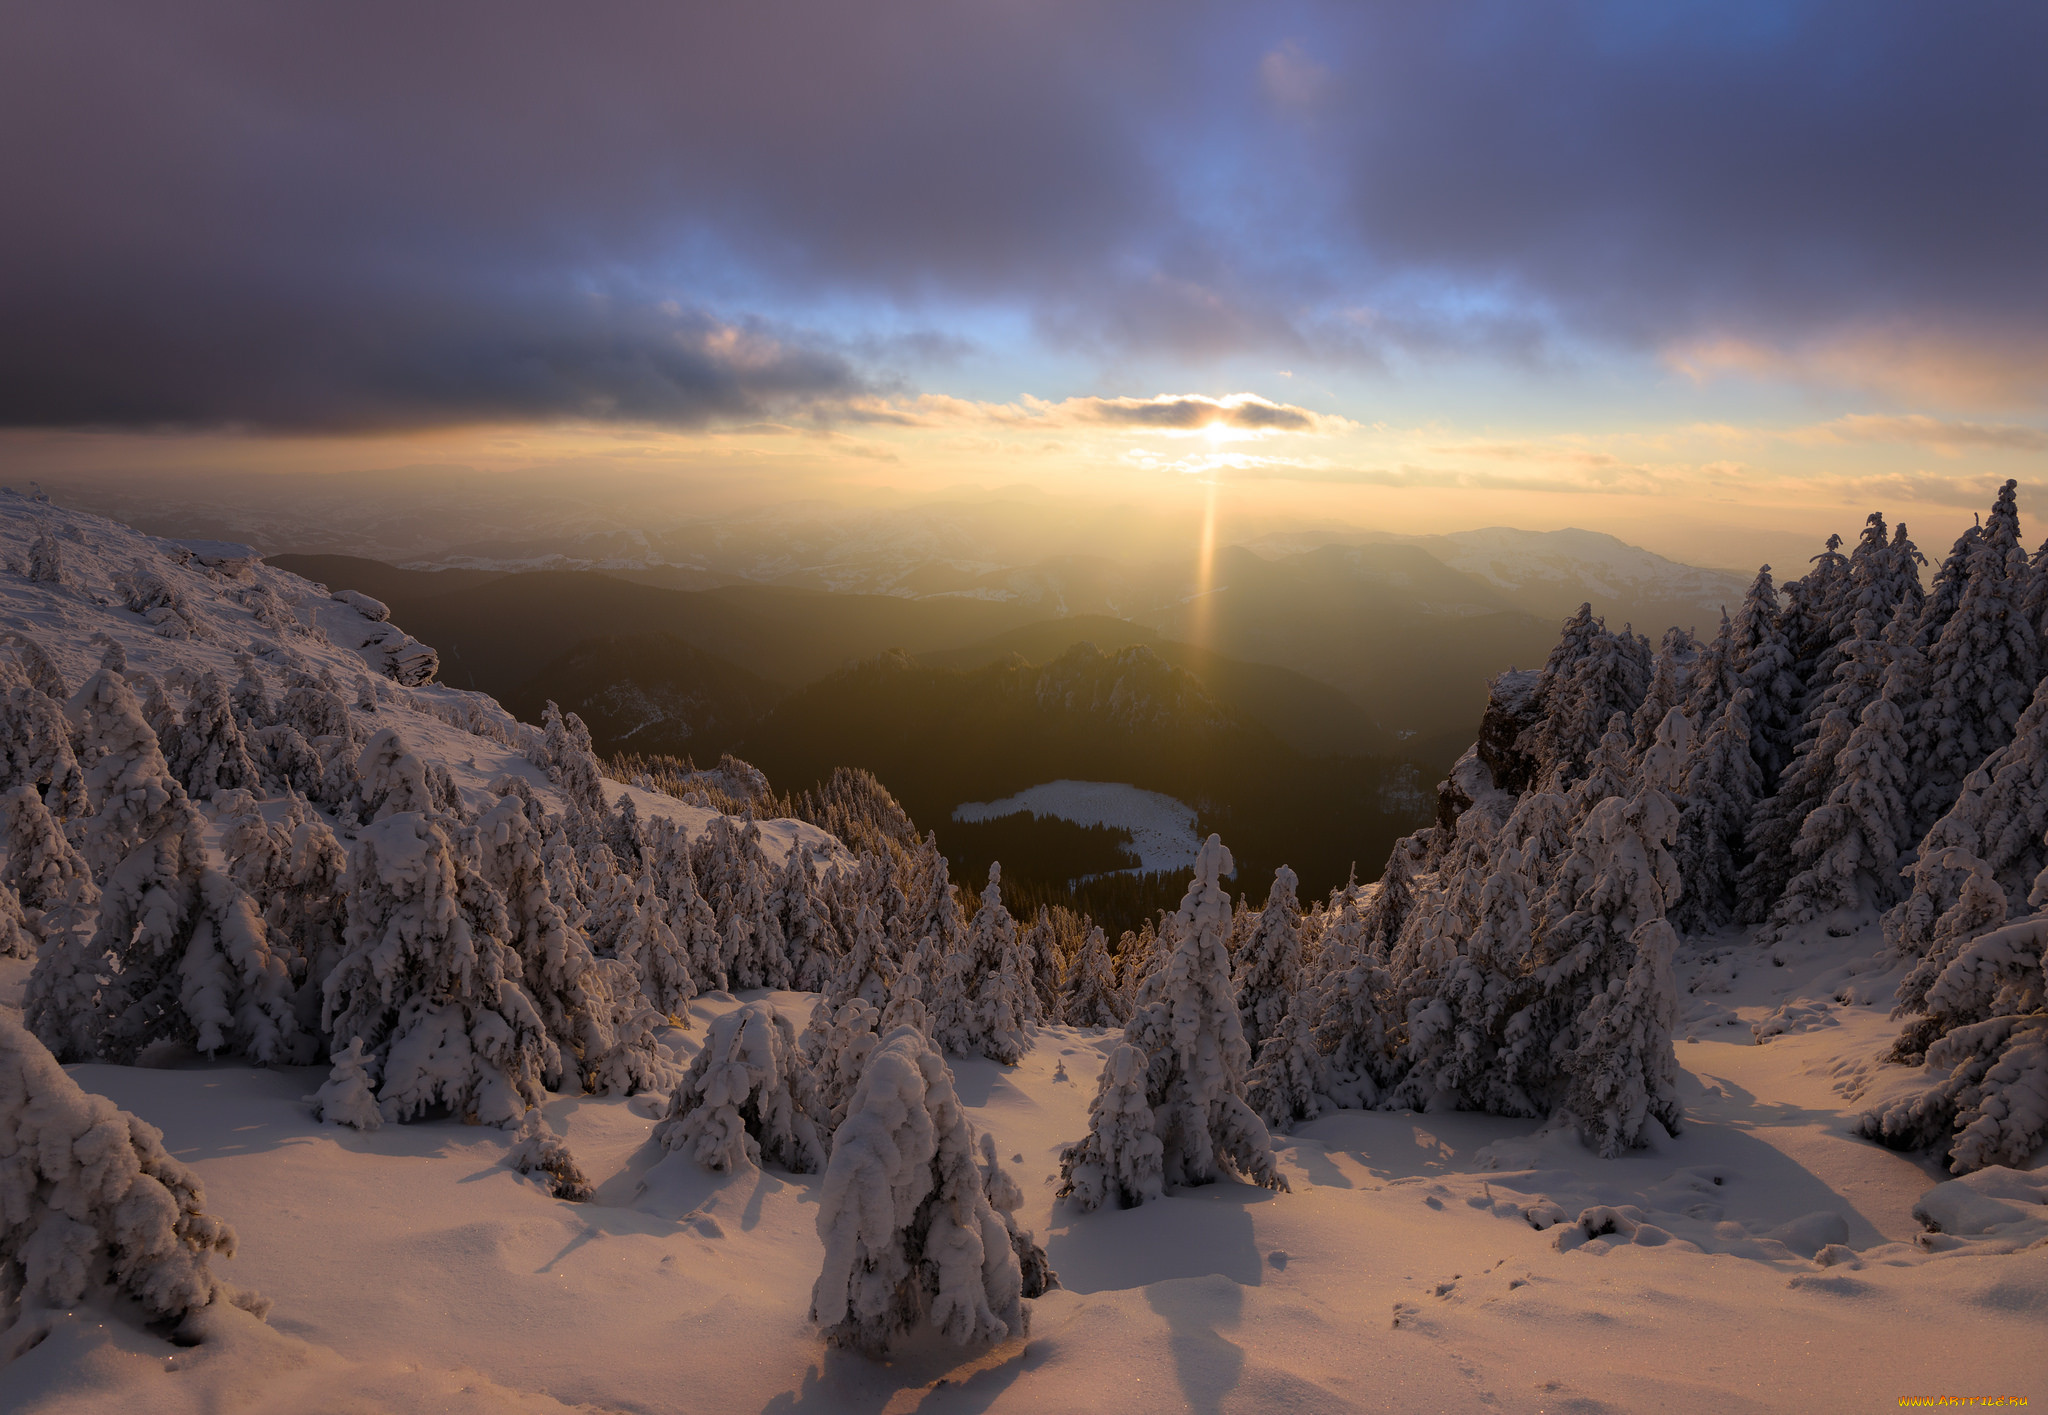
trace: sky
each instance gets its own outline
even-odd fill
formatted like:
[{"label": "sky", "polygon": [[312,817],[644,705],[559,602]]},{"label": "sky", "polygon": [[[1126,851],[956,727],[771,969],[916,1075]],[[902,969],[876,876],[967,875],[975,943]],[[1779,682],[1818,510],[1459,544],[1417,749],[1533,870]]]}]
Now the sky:
[{"label": "sky", "polygon": [[15,5],[0,54],[0,462],[14,478],[128,474],[170,489],[203,470],[289,478],[374,473],[615,485],[628,473],[711,510],[806,496],[861,503],[1021,484],[1057,495],[1413,532],[1586,525],[1697,563],[1743,565],[1884,510],[1941,547],[2006,477],[2041,486],[2048,451],[2048,9],[2020,4],[1381,4],[745,3],[147,4]]}]

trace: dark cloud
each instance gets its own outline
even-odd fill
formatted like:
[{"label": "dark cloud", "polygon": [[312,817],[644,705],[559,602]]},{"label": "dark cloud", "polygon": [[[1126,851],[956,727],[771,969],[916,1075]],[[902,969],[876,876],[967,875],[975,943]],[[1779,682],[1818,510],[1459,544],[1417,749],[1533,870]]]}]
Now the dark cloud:
[{"label": "dark cloud", "polygon": [[1534,359],[1578,339],[1648,350],[1713,338],[1780,350],[1887,326],[2029,350],[2044,341],[2048,118],[2035,73],[2048,29],[2040,7],[1497,5],[1483,6],[992,3],[490,4],[73,3],[16,8],[1,53],[0,422],[340,427],[593,416],[678,423],[778,415],[787,403],[842,400],[974,343],[971,310],[1021,311],[1044,342],[1184,363],[1263,352],[1368,362],[1394,354]]}]

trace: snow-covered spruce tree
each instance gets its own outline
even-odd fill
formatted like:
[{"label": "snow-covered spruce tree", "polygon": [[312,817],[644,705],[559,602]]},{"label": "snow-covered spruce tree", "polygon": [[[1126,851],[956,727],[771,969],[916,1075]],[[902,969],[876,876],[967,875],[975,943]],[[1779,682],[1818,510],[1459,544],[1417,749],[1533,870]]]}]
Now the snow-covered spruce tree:
[{"label": "snow-covered spruce tree", "polygon": [[2042,838],[2048,830],[2048,678],[2044,680],[2018,723],[2012,741],[1985,760],[1966,780],[1954,803],[1926,834],[1912,868],[1908,895],[1886,919],[1887,940],[1897,952],[1925,954],[1935,921],[1955,902],[1962,876],[1941,863],[1947,851],[1957,847],[1983,862],[2004,890],[2014,913],[2024,907],[2026,890],[2048,861]]},{"label": "snow-covered spruce tree", "polygon": [[234,656],[239,676],[229,691],[231,708],[245,733],[273,725],[278,714],[260,666],[252,654],[245,651]]},{"label": "snow-covered spruce tree", "polygon": [[687,864],[673,876],[667,923],[690,968],[697,992],[730,990],[730,981],[725,966],[725,948],[712,907],[697,888],[693,870]]},{"label": "snow-covered spruce tree", "polygon": [[1027,1022],[1057,1023],[1063,1020],[1059,1012],[1059,963],[1055,930],[1049,910],[1041,906],[1029,926],[1021,931],[1018,942],[1019,962],[1027,985],[1024,998]]},{"label": "snow-covered spruce tree", "polygon": [[165,1151],[160,1131],[102,1097],[85,1093],[42,1045],[5,1011],[0,1011],[0,1299],[0,1313],[22,1308],[65,1310],[104,1293],[117,1292],[137,1300],[150,1317],[174,1322],[216,1302],[226,1302],[262,1317],[269,1306],[259,1295],[234,1289],[212,1273],[212,1259],[233,1257],[236,1238],[227,1224],[207,1213],[199,1178]]},{"label": "snow-covered spruce tree", "polygon": [[1384,959],[1389,956],[1414,902],[1413,878],[1415,866],[1409,838],[1397,842],[1391,851],[1381,877],[1361,906],[1361,930],[1357,945],[1362,952]]},{"label": "snow-covered spruce tree", "polygon": [[1033,1300],[1059,1285],[1057,1274],[1051,1268],[1044,1249],[1036,1242],[1033,1232],[1020,1226],[1016,1216],[1025,1199],[1021,1187],[1000,1163],[994,1135],[983,1131],[979,1137],[984,1194],[993,1210],[1000,1216],[1008,1232],[1012,1249],[1019,1263],[1022,1297]]},{"label": "snow-covered spruce tree", "polygon": [[543,714],[545,762],[540,763],[549,774],[549,778],[567,794],[573,805],[599,819],[608,818],[610,813],[589,731],[579,716],[574,713],[564,714],[551,699],[546,703]]},{"label": "snow-covered spruce tree", "polygon": [[262,1063],[292,1061],[299,1041],[287,966],[273,952],[254,904],[228,877],[206,863],[202,820],[169,770],[132,691],[118,673],[102,668],[79,692],[71,706],[87,756],[86,793],[95,813],[84,822],[83,854],[103,880],[96,929],[43,952],[28,982],[27,1023],[58,1055],[131,1061],[155,1041],[185,1042],[206,1053],[237,1050]]},{"label": "snow-covered spruce tree", "polygon": [[1808,815],[1826,801],[1836,782],[1836,759],[1850,738],[1864,708],[1881,694],[1889,651],[1874,613],[1859,611],[1848,639],[1831,647],[1834,658],[1833,680],[1813,702],[1792,759],[1780,777],[1777,793],[1757,804],[1746,825],[1745,842],[1749,857],[1740,882],[1741,908],[1739,916],[1752,923],[1766,916],[1797,871],[1792,848]]},{"label": "snow-covered spruce tree", "polygon": [[887,858],[872,852],[861,855],[855,868],[835,871],[831,893],[836,931],[847,945],[833,973],[827,996],[835,1005],[857,996],[878,1009],[887,999],[900,962],[893,952],[887,924],[892,906],[900,911],[904,899],[893,878]]},{"label": "snow-covered spruce tree", "polygon": [[811,1071],[799,1047],[794,1028],[765,1001],[756,1001],[714,1019],[704,1045],[672,1094],[665,1117],[655,1128],[651,1139],[666,1151],[687,1151],[694,1162],[713,1170],[732,1170],[767,1162],[800,1174],[823,1170],[828,1155],[814,1118],[818,1109]]},{"label": "snow-covered spruce tree", "polygon": [[1139,990],[1147,977],[1158,968],[1166,950],[1162,949],[1159,928],[1152,919],[1145,919],[1137,931],[1125,931],[1120,937],[1116,954],[1118,982],[1119,1009],[1126,1020]]},{"label": "snow-covered spruce tree", "polygon": [[791,986],[804,991],[823,991],[839,952],[818,876],[816,859],[807,843],[799,841],[790,851],[775,881],[774,896],[776,909],[791,968]]},{"label": "snow-covered spruce tree", "polygon": [[[1213,1182],[1234,1172],[1266,1188],[1287,1189],[1274,1159],[1269,1132],[1243,1096],[1250,1061],[1230,979],[1225,943],[1231,906],[1219,879],[1234,867],[1229,853],[1213,834],[1197,854],[1194,876],[1176,918],[1178,937],[1172,953],[1141,989],[1125,1040],[1146,1058],[1145,1087],[1162,1153],[1162,1172],[1167,1183],[1188,1186]],[[1091,1129],[1089,1135],[1062,1152],[1062,1190],[1073,1189],[1076,1172],[1091,1164],[1106,1173],[1119,1172],[1123,1163],[1112,1148],[1119,1135]]]},{"label": "snow-covered spruce tree", "polygon": [[[68,700],[72,691],[54,660],[38,640],[20,631],[0,632],[0,643],[8,646],[20,671],[34,688],[59,705]],[[104,636],[96,635],[94,641],[98,642]]]},{"label": "snow-covered spruce tree", "polygon": [[1362,1108],[1377,1103],[1381,1086],[1388,1078],[1390,1056],[1386,1007],[1393,987],[1384,952],[1375,953],[1366,945],[1367,925],[1359,907],[1360,891],[1346,890],[1337,903],[1335,914],[1325,931],[1316,986],[1313,1023],[1317,1048],[1324,1059],[1324,1089],[1340,1105]]},{"label": "snow-covered spruce tree", "polygon": [[1641,704],[1651,680],[1652,655],[1647,642],[1628,629],[1611,634],[1585,604],[1564,631],[1538,682],[1535,696],[1542,715],[1521,746],[1536,760],[1538,777],[1564,787],[1579,777],[1616,714],[1622,714],[1624,733],[1630,716]]},{"label": "snow-covered spruce tree", "polygon": [[[1835,781],[1825,801],[1806,816],[1792,850],[1795,874],[1770,911],[1766,940],[1776,942],[1803,924],[1836,911],[1891,904],[1899,895],[1899,861],[1911,845],[1910,764],[1907,726],[1894,698],[1883,694],[1865,706],[1858,724],[1835,759]],[[1910,645],[1901,644],[1902,653],[1912,655]]]},{"label": "snow-covered spruce tree", "polygon": [[1689,678],[1687,696],[1683,704],[1688,719],[1695,723],[1713,720],[1741,685],[1733,622],[1723,607],[1716,635],[1702,647]]},{"label": "snow-covered spruce tree", "polygon": [[1735,619],[1733,638],[1734,663],[1740,684],[1752,694],[1747,710],[1751,750],[1760,770],[1765,793],[1772,792],[1785,765],[1790,761],[1799,726],[1805,686],[1796,669],[1798,655],[1783,626],[1770,566],[1761,567]]},{"label": "snow-covered spruce tree", "polygon": [[999,1342],[1026,1329],[1022,1274],[1005,1217],[990,1206],[977,1156],[977,1135],[955,1095],[951,1071],[923,1034],[909,1027],[894,1030],[869,1057],[856,1095],[835,1135],[824,1177],[817,1224],[826,1253],[810,1311],[830,1344],[884,1358],[921,1330],[934,1330],[957,1345]]},{"label": "snow-covered spruce tree", "polygon": [[1688,753],[1676,794],[1681,813],[1673,848],[1684,893],[1672,904],[1672,918],[1682,929],[1705,930],[1722,926],[1738,916],[1739,882],[1747,858],[1743,834],[1763,791],[1762,772],[1757,765],[1750,740],[1750,689],[1739,688]]},{"label": "snow-covered spruce tree", "polygon": [[962,948],[947,960],[946,977],[932,1017],[938,1040],[954,1055],[983,1057],[1013,1066],[1026,1052],[1030,985],[1024,974],[1016,923],[1001,901],[999,864],[992,864],[980,905],[968,926]]},{"label": "snow-covered spruce tree", "polygon": [[1082,1209],[1091,1211],[1108,1204],[1127,1209],[1164,1196],[1164,1148],[1156,1132],[1148,1084],[1148,1059],[1138,1047],[1126,1043],[1119,1045],[1106,1062],[1090,1107],[1088,1138],[1063,1155],[1060,1198],[1072,1198]]},{"label": "snow-covered spruce tree", "polygon": [[1234,984],[1237,990],[1239,1014],[1246,1045],[1255,1057],[1266,1039],[1277,1032],[1294,1003],[1302,985],[1301,913],[1297,897],[1298,877],[1284,864],[1276,873],[1264,908],[1256,917],[1250,936],[1236,957]]},{"label": "snow-covered spruce tree", "polygon": [[564,1063],[539,1011],[522,986],[522,961],[511,945],[503,901],[455,846],[442,823],[421,813],[402,813],[364,826],[351,856],[346,953],[326,982],[322,1025],[339,1050],[348,1039],[361,1038],[380,1071],[379,1106],[387,1120],[407,1120],[439,1104],[492,1125],[511,1125],[544,1097],[544,1084],[559,1078]]},{"label": "snow-covered spruce tree", "polygon": [[1304,992],[1296,997],[1258,1049],[1246,1082],[1246,1101],[1271,1129],[1284,1129],[1298,1121],[1314,1119],[1323,1111],[1322,1097],[1328,1090],[1324,1060],[1317,1043],[1313,1018],[1316,994],[1304,985]]},{"label": "snow-covered spruce tree", "polygon": [[1677,939],[1664,913],[1681,888],[1676,867],[1665,847],[1675,834],[1679,812],[1662,792],[1647,784],[1635,797],[1603,800],[1578,830],[1553,886],[1542,901],[1523,1001],[1503,1027],[1499,1057],[1489,1085],[1504,1092],[1517,1087],[1541,1110],[1569,1113],[1596,1151],[1607,1157],[1643,1143],[1652,1117],[1675,1134],[1681,1119],[1671,1032],[1677,1001],[1670,960]]},{"label": "snow-covered spruce tree", "polygon": [[61,821],[82,814],[85,802],[82,771],[74,752],[63,706],[32,684],[15,663],[0,657],[0,792],[28,786],[41,795],[48,809]]},{"label": "snow-covered spruce tree", "polygon": [[635,906],[630,919],[615,941],[616,957],[631,966],[651,1007],[677,1025],[687,1026],[688,1004],[699,992],[691,969],[688,947],[677,937],[664,915],[664,906],[655,889],[655,872],[650,851],[636,880]]},{"label": "snow-covered spruce tree", "polygon": [[0,884],[18,900],[28,941],[32,946],[54,935],[70,935],[89,928],[99,895],[85,863],[34,785],[25,781],[0,796]]},{"label": "snow-covered spruce tree", "polygon": [[2048,870],[2038,878],[2029,898],[2037,912],[2001,927],[2005,898],[1986,867],[1971,871],[1958,902],[1944,921],[1954,923],[1952,933],[1900,987],[1900,1012],[1921,1011],[1898,1040],[1890,1059],[1914,1063],[1924,1059],[1932,1087],[1866,1113],[1858,1123],[1861,1134],[1901,1149],[1937,1148],[1955,1173],[1964,1173],[1996,1163],[2021,1168],[2048,1140],[2048,983],[2044,983],[2044,950],[2048,950]]},{"label": "snow-covered spruce tree", "polygon": [[1633,784],[1633,750],[1629,735],[1629,721],[1620,711],[1612,714],[1598,744],[1586,759],[1581,776],[1570,785],[1568,793],[1574,804],[1575,815],[1582,818],[1592,805],[1610,796],[1628,794]]},{"label": "snow-covered spruce tree", "polygon": [[1667,631],[1653,661],[1649,686],[1632,719],[1629,735],[1638,756],[1650,747],[1658,727],[1672,709],[1683,707],[1689,695],[1692,671],[1702,648],[1687,630],[1674,626]]},{"label": "snow-covered spruce tree", "polygon": [[32,581],[55,584],[63,581],[62,556],[58,540],[47,529],[38,533],[31,542],[26,565],[26,577]]},{"label": "snow-covered spruce tree", "polygon": [[862,1071],[881,1038],[879,1010],[857,996],[835,1008],[820,996],[798,1045],[812,1073],[816,1111],[821,1133],[828,1135],[835,1132],[858,1088]]},{"label": "snow-covered spruce tree", "polygon": [[407,745],[395,729],[379,729],[362,749],[356,770],[359,781],[358,811],[362,820],[372,821],[396,814],[433,811],[436,805],[428,779],[426,762]]},{"label": "snow-covered spruce tree", "polygon": [[1964,778],[1986,758],[2010,741],[2019,718],[2041,678],[2039,627],[2025,623],[2019,611],[2029,569],[2011,526],[2017,512],[2005,513],[2015,485],[2009,481],[1968,558],[1966,582],[1953,614],[1928,653],[1927,684],[1917,720],[1912,724],[1916,782],[1913,797],[1916,830],[1925,831],[1951,806]]},{"label": "snow-covered spruce tree", "polygon": [[1123,997],[1116,984],[1114,963],[1108,951],[1103,930],[1097,925],[1089,930],[1064,979],[1060,1013],[1066,1025],[1081,1027],[1122,1027],[1129,1018]]},{"label": "snow-covered spruce tree", "polygon": [[[1896,1020],[1922,1012],[1929,1014],[1910,1024],[1901,1034],[1888,1055],[1890,1059],[1910,1064],[1918,1061],[1932,1043],[1959,1019],[1949,1010],[1929,1010],[1928,1001],[1931,990],[1976,939],[2005,925],[2009,913],[2005,896],[1987,864],[1960,847],[1949,847],[1942,852],[1941,866],[1963,878],[1955,900],[1935,921],[1926,953],[1899,983],[1893,1015]],[[1974,1015],[1960,1020],[1982,1020]]]},{"label": "snow-covered spruce tree", "polygon": [[631,1094],[663,1082],[670,1073],[652,1038],[653,1021],[633,960],[594,958],[585,935],[570,929],[548,886],[541,839],[516,796],[507,795],[475,822],[465,843],[473,853],[482,879],[502,902],[505,939],[519,958],[524,992],[538,1010],[569,1076],[593,1092]]},{"label": "snow-covered spruce tree", "polygon": [[216,673],[209,671],[200,678],[190,694],[182,720],[172,734],[166,757],[173,773],[195,799],[211,799],[218,791],[253,790],[261,783],[258,769],[249,752],[226,689]]},{"label": "snow-covered spruce tree", "polygon": [[336,1055],[328,1078],[314,1094],[305,1098],[315,1120],[350,1126],[359,1130],[372,1130],[381,1127],[382,1117],[376,1098],[375,1059],[364,1052],[362,1038],[353,1037],[346,1050]]}]

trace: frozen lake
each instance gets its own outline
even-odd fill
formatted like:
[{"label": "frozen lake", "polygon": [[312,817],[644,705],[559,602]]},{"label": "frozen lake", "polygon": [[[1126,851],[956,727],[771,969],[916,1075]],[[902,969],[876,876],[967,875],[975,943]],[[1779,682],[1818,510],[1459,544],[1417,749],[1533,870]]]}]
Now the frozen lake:
[{"label": "frozen lake", "polygon": [[980,822],[1024,812],[1067,820],[1083,826],[1098,825],[1128,829],[1143,872],[1183,870],[1192,867],[1199,844],[1194,810],[1177,799],[1122,783],[1061,780],[1038,785],[1003,800],[961,804],[952,815],[961,822]]}]

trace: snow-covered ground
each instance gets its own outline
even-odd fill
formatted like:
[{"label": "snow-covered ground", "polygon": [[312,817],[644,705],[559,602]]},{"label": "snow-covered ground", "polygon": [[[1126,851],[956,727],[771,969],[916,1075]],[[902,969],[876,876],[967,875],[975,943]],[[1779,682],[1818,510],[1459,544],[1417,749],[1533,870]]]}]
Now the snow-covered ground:
[{"label": "snow-covered ground", "polygon": [[1200,842],[1196,832],[1196,811],[1175,798],[1122,783],[1092,782],[1064,779],[1039,785],[998,801],[961,804],[952,815],[961,822],[980,822],[1029,811],[1036,817],[1060,818],[1084,826],[1104,826],[1127,829],[1131,834],[1131,849],[1140,857],[1139,869],[1148,872],[1186,869],[1193,864]]},{"label": "snow-covered ground", "polygon": [[[1874,945],[1874,932],[1711,968],[1718,1005],[1740,1021],[1679,1044],[1687,1122],[1680,1136],[1618,1160],[1598,1160],[1574,1137],[1487,1115],[1337,1112],[1279,1140],[1291,1194],[1225,1183],[1131,1210],[1080,1215],[1052,1198],[1058,1148],[1082,1134],[1096,1070],[1118,1033],[1045,1027],[1019,1067],[954,1059],[962,1098],[1028,1189],[1023,1217],[1044,1240],[1063,1286],[1035,1303],[1030,1335],[978,1354],[936,1350],[885,1365],[824,1349],[805,1315],[822,1250],[813,1225],[822,1179],[770,1171],[717,1176],[647,1144],[660,1099],[562,1098],[546,1109],[598,1186],[593,1202],[567,1204],[503,1166],[509,1135],[446,1121],[354,1132],[313,1122],[301,1101],[320,1073],[183,1060],[158,1068],[71,1067],[78,1081],[160,1126],[242,1241],[226,1275],[274,1300],[267,1328],[230,1309],[205,1344],[185,1351],[105,1313],[80,1313],[0,1372],[0,1405],[13,1412],[494,1410],[927,1412],[1872,1410],[1918,1395],[2048,1395],[2041,1336],[2048,1305],[2048,1175],[1996,1170],[1956,1183],[1848,1133],[1857,1104],[1842,1096],[1894,1029],[1882,1003],[1839,1002]],[[688,1053],[731,999],[703,999],[672,1043]],[[1750,1028],[1791,1004],[1818,1020],[1757,1045]],[[796,1023],[809,1015],[807,995],[767,994]]]}]

